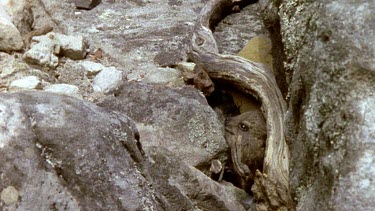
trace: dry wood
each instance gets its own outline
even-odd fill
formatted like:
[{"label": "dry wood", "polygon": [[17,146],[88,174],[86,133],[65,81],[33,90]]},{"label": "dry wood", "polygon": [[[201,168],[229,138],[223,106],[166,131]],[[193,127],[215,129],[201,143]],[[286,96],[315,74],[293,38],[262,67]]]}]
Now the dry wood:
[{"label": "dry wood", "polygon": [[[286,104],[278,87],[274,76],[271,70],[261,64],[255,63],[237,56],[219,54],[217,45],[210,28],[213,20],[219,18],[225,9],[232,6],[234,2],[238,2],[238,0],[209,0],[203,9],[196,23],[190,47],[190,57],[197,65],[205,70],[211,78],[224,80],[234,85],[246,93],[252,94],[260,100],[262,104],[261,108],[267,123],[267,136],[265,157],[263,167],[263,172],[257,172],[254,185],[252,189],[257,200],[257,206],[258,210],[293,210],[294,208],[289,189],[289,151],[285,141],[284,128],[284,117],[286,110]],[[242,172],[248,172],[244,168]]]}]

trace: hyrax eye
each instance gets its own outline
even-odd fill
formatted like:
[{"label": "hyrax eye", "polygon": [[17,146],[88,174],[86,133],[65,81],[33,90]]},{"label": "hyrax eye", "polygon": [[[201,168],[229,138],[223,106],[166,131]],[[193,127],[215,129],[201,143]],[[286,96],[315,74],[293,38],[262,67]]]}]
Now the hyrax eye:
[{"label": "hyrax eye", "polygon": [[249,129],[249,128],[246,124],[242,123],[241,124],[240,122],[239,127],[242,131],[248,131]]}]

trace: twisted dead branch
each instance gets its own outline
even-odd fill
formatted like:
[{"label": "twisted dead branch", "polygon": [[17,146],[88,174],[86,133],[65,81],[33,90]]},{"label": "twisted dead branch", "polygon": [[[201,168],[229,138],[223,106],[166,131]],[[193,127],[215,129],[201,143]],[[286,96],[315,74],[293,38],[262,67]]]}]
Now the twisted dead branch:
[{"label": "twisted dead branch", "polygon": [[[265,157],[263,167],[263,172],[257,172],[252,190],[256,198],[258,210],[294,210],[293,202],[291,198],[288,184],[289,180],[289,151],[285,141],[284,130],[284,117],[286,110],[286,104],[278,87],[274,76],[271,70],[260,64],[252,62],[241,57],[230,55],[223,55],[218,53],[218,48],[211,29],[214,20],[221,16],[226,9],[232,7],[237,0],[209,0],[203,9],[196,23],[190,46],[190,56],[194,63],[205,70],[212,79],[218,79],[223,80],[232,84],[244,92],[255,96],[262,104],[261,108],[267,123],[267,136]],[[242,169],[241,171],[246,173],[249,169]]]}]

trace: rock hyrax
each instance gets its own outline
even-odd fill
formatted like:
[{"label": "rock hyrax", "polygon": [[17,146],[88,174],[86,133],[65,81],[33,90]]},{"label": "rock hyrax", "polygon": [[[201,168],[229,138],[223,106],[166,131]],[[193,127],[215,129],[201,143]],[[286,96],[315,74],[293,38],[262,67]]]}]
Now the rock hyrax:
[{"label": "rock hyrax", "polygon": [[245,189],[254,179],[255,172],[258,168],[261,172],[262,170],[264,157],[265,155],[266,138],[267,138],[266,122],[263,115],[260,110],[254,110],[242,114],[235,117],[227,118],[225,125],[225,138],[230,148],[230,155],[234,170],[242,180],[240,186]]}]

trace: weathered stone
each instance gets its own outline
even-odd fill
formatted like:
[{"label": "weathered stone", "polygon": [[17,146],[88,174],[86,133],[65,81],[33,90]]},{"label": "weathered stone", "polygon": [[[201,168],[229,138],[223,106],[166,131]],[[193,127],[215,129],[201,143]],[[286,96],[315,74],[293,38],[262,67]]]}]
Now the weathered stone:
[{"label": "weathered stone", "polygon": [[[371,178],[375,177],[374,159],[375,155],[375,128],[373,122],[375,115],[373,111],[375,106],[374,88],[375,80],[375,18],[374,14],[375,8],[374,2],[362,1],[339,0],[329,1],[324,0],[303,2],[294,0],[292,1],[280,1],[276,8],[280,8],[279,15],[283,44],[286,55],[285,66],[289,76],[289,107],[286,118],[286,125],[288,129],[288,143],[291,150],[291,162],[290,185],[297,204],[297,210],[372,210],[375,206],[374,196],[375,184]],[[276,1],[268,1],[269,5]]]},{"label": "weathered stone", "polygon": [[18,201],[19,196],[19,192],[13,186],[9,186],[7,187],[1,191],[0,198],[5,204],[7,206],[14,204]]},{"label": "weathered stone", "polygon": [[182,72],[193,72],[195,65],[195,63],[189,62],[181,62],[177,64],[176,67],[178,69]]},{"label": "weathered stone", "polygon": [[122,82],[122,72],[118,70],[114,67],[106,67],[94,78],[93,85],[93,90],[96,92],[108,93],[114,90],[119,87],[119,86]]},{"label": "weathered stone", "polygon": [[65,84],[51,84],[53,85],[49,85],[44,88],[44,91],[61,94],[63,94],[81,99],[82,99],[82,94],[81,96],[80,91],[78,87],[73,85]]},{"label": "weathered stone", "polygon": [[33,37],[33,41],[38,41],[38,43],[31,46],[30,50],[29,50],[25,53],[23,57],[26,62],[43,66],[53,69],[57,67],[59,63],[59,59],[56,55],[60,53],[61,49],[58,40],[54,34],[48,34],[48,37],[47,35],[38,37]]},{"label": "weathered stone", "polygon": [[7,12],[6,13],[6,9],[4,6],[0,4],[0,32],[1,30],[0,37],[0,51],[8,51],[21,50],[23,46],[23,41],[20,33],[14,24],[12,23],[11,18]]},{"label": "weathered stone", "polygon": [[180,86],[184,84],[182,79],[181,76],[180,71],[177,70],[172,68],[157,68],[159,69],[152,70],[145,75],[143,80],[141,81],[148,83],[167,84],[167,83],[171,84],[180,85]]},{"label": "weathered stone", "polygon": [[59,41],[59,45],[61,46],[62,51],[62,55],[71,59],[76,60],[83,59],[86,55],[86,50],[88,46],[85,39],[80,35],[69,36],[62,34],[58,34],[56,33],[55,35]]},{"label": "weathered stone", "polygon": [[114,112],[74,98],[40,92],[21,92],[14,94],[0,94],[0,161],[1,177],[0,184],[1,196],[0,209],[4,210],[16,208],[20,210],[50,209],[65,210],[93,210],[97,209],[110,210],[242,210],[252,206],[252,199],[243,191],[230,184],[220,184],[212,180],[196,169],[187,165],[181,157],[162,147],[158,146],[147,149],[147,157],[142,156],[141,144],[137,138],[141,137],[141,142],[146,142],[148,138],[139,136],[131,119],[119,112]]},{"label": "weathered stone", "polygon": [[12,23],[16,26],[22,37],[23,36],[30,32],[34,21],[34,19],[31,7],[30,1],[24,0],[1,0],[0,3],[1,4],[5,5],[6,8],[8,13],[11,18]]},{"label": "weathered stone", "polygon": [[165,50],[164,48],[164,50],[160,52],[154,57],[153,61],[162,67],[173,67],[177,65],[179,63],[187,60],[187,56],[185,51],[181,51],[181,49],[171,50]]},{"label": "weathered stone", "polygon": [[16,61],[14,57],[6,53],[0,52],[0,70],[1,68],[0,74],[0,78],[3,78],[8,77],[15,74],[16,71],[17,73],[17,68],[16,70],[13,66],[13,64],[17,62]]},{"label": "weathered stone", "polygon": [[227,145],[223,136],[223,126],[219,121],[216,114],[208,104],[205,98],[195,89],[191,87],[185,87],[177,89],[169,88],[153,84],[126,83],[113,94],[117,97],[109,96],[98,105],[127,114],[137,122],[144,146],[163,146],[177,155],[188,164],[193,166],[206,165],[208,169],[212,158],[216,158],[227,149]]},{"label": "weathered stone", "polygon": [[71,59],[83,59],[86,54],[87,45],[85,41],[82,36],[69,36],[52,32],[45,35],[33,37],[31,41],[37,42],[37,44],[32,45],[30,49],[24,55],[24,60],[30,63],[48,67],[53,69],[57,67],[59,63],[59,58],[56,56],[61,55],[67,57]]},{"label": "weathered stone", "polygon": [[[22,200],[17,200],[16,205],[18,210],[93,210],[97,209],[108,210],[162,210],[163,199],[157,190],[153,189],[148,181],[150,177],[145,169],[143,158],[136,144],[137,133],[132,122],[126,115],[112,112],[89,103],[74,98],[42,92],[27,92],[12,94],[0,94],[0,171],[0,191],[9,186],[15,186]],[[0,210],[8,210],[8,205],[0,203]]]},{"label": "weathered stone", "polygon": [[258,11],[258,4],[252,4],[242,9],[240,13],[235,13],[227,16],[219,23],[215,29],[214,36],[217,42],[220,53],[233,55],[238,53],[241,51],[248,41],[255,37],[260,36],[269,36],[269,33],[263,23]]},{"label": "weathered stone", "polygon": [[94,76],[99,73],[99,72],[105,68],[102,64],[90,61],[83,61],[79,63],[84,70],[85,72],[86,70],[86,76],[90,78]]},{"label": "weathered stone", "polygon": [[41,89],[41,81],[38,77],[34,76],[28,76],[11,82],[10,85],[10,89],[12,90],[26,89],[30,90],[35,89]]},{"label": "weathered stone", "polygon": [[101,0],[75,0],[73,1],[77,8],[80,9],[91,9],[98,5],[99,3],[100,5]]},{"label": "weathered stone", "polygon": [[[164,193],[170,193],[166,196],[170,203],[180,204],[182,210],[190,210],[194,207],[200,210],[228,210],[235,211],[248,210],[248,208],[254,206],[252,199],[246,192],[233,186],[232,184],[224,182],[220,184],[212,180],[204,174],[195,168],[187,166],[183,159],[170,151],[162,147],[149,147],[151,148],[146,150],[149,152],[149,159],[151,160],[150,173],[153,177],[154,183],[157,189]],[[185,201],[189,198],[188,203],[182,204],[181,202]]]}]

